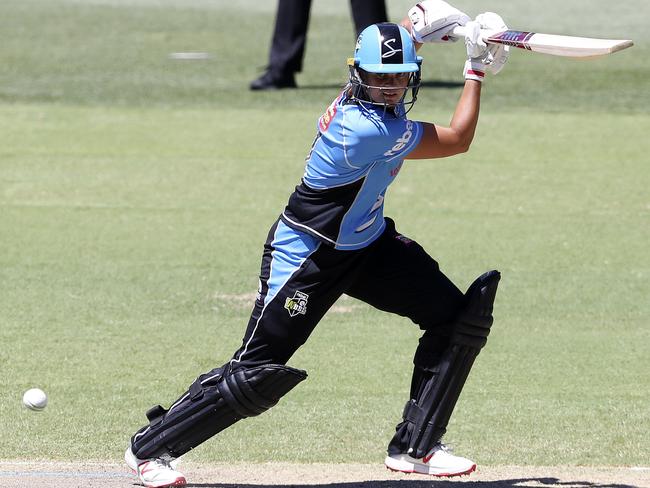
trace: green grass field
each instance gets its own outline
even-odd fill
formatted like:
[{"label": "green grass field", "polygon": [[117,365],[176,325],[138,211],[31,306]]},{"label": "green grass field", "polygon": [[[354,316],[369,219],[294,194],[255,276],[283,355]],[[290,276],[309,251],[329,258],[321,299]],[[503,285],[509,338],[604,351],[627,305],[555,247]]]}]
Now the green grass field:
[{"label": "green grass field", "polygon": [[[3,0],[0,4],[0,302],[0,412],[4,459],[119,459],[131,433],[145,422],[144,410],[159,402],[167,406],[201,373],[223,363],[239,345],[257,285],[261,244],[303,171],[303,159],[314,137],[316,120],[346,79],[345,61],[354,43],[348,1],[315,2],[300,90],[257,94],[246,89],[266,62],[276,2],[182,0]],[[493,465],[648,465],[650,420],[649,192],[650,116],[648,6],[646,0],[547,2],[525,8],[516,2],[459,0],[457,6],[474,15],[485,9],[499,11],[512,27],[545,32],[634,39],[636,47],[603,59],[582,62],[514,51],[503,73],[485,83],[480,126],[470,153],[446,160],[408,163],[390,192],[386,213],[397,220],[399,230],[422,243],[461,288],[492,266],[503,272],[493,331],[461,398],[447,437],[459,453]],[[187,456],[202,461],[380,462],[406,398],[418,330],[411,324],[346,298],[322,322],[290,364],[308,370],[311,377],[267,414],[235,425]],[[425,84],[412,117],[447,124],[460,92],[463,46],[424,46]],[[42,414],[26,410],[20,401],[23,391],[36,385],[49,393],[50,405]],[[202,61],[172,61],[169,52],[208,51],[213,58]],[[389,1],[393,21],[405,14],[410,2]]]}]

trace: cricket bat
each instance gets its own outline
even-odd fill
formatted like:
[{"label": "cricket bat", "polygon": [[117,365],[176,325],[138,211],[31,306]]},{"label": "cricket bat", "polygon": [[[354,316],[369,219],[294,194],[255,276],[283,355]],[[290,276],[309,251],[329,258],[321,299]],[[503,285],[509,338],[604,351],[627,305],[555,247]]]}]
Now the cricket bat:
[{"label": "cricket bat", "polygon": [[[634,43],[630,40],[621,40],[603,39],[569,36],[511,30],[507,30],[482,38],[487,44],[500,44],[536,52],[559,56],[579,58],[603,56],[631,47]],[[464,37],[466,28],[460,26],[453,29],[453,36]]]}]

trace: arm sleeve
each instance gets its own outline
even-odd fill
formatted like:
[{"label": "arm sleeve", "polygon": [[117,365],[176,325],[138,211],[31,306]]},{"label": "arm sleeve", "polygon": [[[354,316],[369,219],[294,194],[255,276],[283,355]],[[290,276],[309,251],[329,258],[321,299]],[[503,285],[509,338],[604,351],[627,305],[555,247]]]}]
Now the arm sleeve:
[{"label": "arm sleeve", "polygon": [[354,125],[347,125],[344,140],[346,162],[351,165],[356,167],[373,163],[379,161],[389,162],[395,160],[403,160],[419,143],[423,133],[422,123],[405,119],[391,119],[387,120],[381,119],[359,118],[352,121]]}]

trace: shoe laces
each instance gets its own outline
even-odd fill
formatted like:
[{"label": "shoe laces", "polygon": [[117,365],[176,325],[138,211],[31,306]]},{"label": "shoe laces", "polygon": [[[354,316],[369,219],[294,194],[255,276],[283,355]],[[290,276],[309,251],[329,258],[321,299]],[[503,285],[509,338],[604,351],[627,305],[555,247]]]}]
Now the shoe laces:
[{"label": "shoe laces", "polygon": [[169,459],[165,458],[153,458],[146,461],[151,464],[158,468],[175,470],[175,466],[179,463],[176,459],[170,458]]},{"label": "shoe laces", "polygon": [[453,453],[453,447],[450,445],[445,444],[441,442],[438,442],[434,447],[432,451],[431,450],[432,453],[437,450],[438,450],[451,454]]}]

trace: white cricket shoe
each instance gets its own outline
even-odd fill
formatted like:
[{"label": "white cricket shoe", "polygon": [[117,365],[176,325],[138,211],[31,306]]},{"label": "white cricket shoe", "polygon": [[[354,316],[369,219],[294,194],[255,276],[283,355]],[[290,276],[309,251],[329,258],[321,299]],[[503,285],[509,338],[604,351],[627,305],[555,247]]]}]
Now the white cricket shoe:
[{"label": "white cricket shoe", "polygon": [[476,470],[476,464],[471,460],[451,454],[450,450],[443,443],[438,443],[429,454],[420,459],[416,459],[406,454],[388,455],[385,459],[385,464],[388,469],[406,473],[414,473],[425,474],[440,477],[448,477],[459,476],[471,473]]},{"label": "white cricket shoe", "polygon": [[148,488],[182,487],[186,485],[186,480],[183,474],[175,470],[176,463],[172,460],[171,462],[161,458],[139,459],[133,454],[131,447],[126,450],[124,457],[127,466],[136,474],[143,485]]}]

